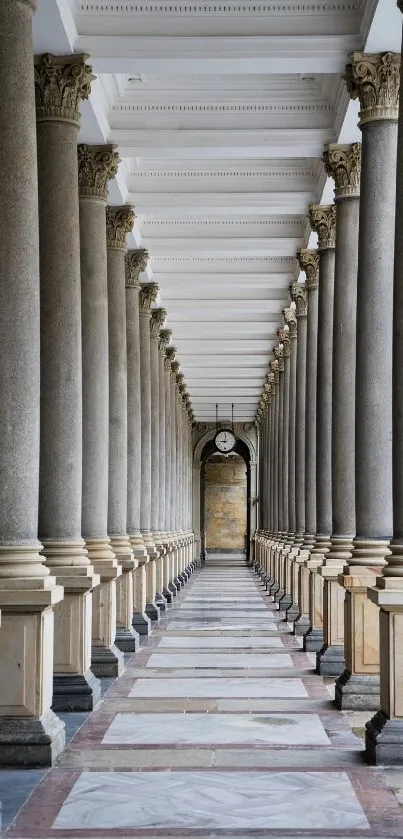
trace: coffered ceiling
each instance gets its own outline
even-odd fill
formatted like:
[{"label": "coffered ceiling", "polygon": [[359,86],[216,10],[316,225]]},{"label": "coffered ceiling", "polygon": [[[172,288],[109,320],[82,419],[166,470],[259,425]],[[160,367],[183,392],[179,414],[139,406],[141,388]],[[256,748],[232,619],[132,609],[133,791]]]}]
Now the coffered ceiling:
[{"label": "coffered ceiling", "polygon": [[216,401],[220,406],[220,417],[228,416],[233,401],[236,420],[253,420],[291,283],[298,275],[294,256],[297,249],[313,242],[307,220],[308,203],[332,200],[332,185],[327,182],[321,161],[325,141],[351,142],[358,139],[357,103],[349,103],[340,75],[352,49],[400,51],[401,16],[392,0],[222,0],[201,2],[161,0],[39,0],[34,26],[35,52],[86,52],[97,76],[89,101],[83,104],[80,142],[115,142],[122,160],[116,183],[111,187],[110,204],[132,203],[138,219],[130,246],[147,247],[150,257],[147,275],[160,284],[160,303],[168,310],[168,320],[197,420],[214,420]]}]

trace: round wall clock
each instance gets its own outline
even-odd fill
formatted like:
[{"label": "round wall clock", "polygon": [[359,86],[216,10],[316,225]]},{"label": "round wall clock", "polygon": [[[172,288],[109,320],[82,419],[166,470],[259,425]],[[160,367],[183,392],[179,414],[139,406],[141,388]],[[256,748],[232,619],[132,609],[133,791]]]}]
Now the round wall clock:
[{"label": "round wall clock", "polygon": [[214,441],[217,450],[223,453],[227,453],[231,451],[235,447],[236,441],[235,435],[231,430],[225,429],[220,429],[215,436]]}]

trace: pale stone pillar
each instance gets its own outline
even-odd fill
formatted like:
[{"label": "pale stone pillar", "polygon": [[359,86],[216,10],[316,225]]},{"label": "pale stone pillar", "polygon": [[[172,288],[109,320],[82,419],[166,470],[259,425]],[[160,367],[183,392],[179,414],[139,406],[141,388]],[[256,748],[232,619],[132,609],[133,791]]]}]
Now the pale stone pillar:
[{"label": "pale stone pillar", "polygon": [[333,316],[335,257],[335,239],[336,205],[311,205],[309,212],[311,228],[318,234],[319,274],[317,357],[316,476],[316,502],[317,522],[315,544],[306,565],[310,573],[309,583],[310,593],[310,628],[304,638],[304,650],[320,652],[323,645],[323,578],[318,572],[330,547],[330,538],[332,529],[331,480],[332,391]]},{"label": "pale stone pillar", "polygon": [[159,357],[158,350],[160,329],[166,319],[167,311],[158,307],[151,312],[150,327],[150,366],[151,388],[151,529],[155,545],[159,555],[156,560],[156,588],[155,601],[163,612],[166,607],[166,602],[162,593],[163,585],[162,575],[163,565],[163,555],[165,551],[163,543],[163,531],[160,527],[160,468],[165,454],[161,445],[160,450],[160,412]]},{"label": "pale stone pillar", "polygon": [[[391,765],[403,763],[403,665],[401,653],[403,646],[403,427],[402,423],[403,403],[402,371],[403,367],[403,248],[401,233],[403,221],[403,97],[401,77],[400,92],[397,167],[396,223],[394,280],[393,325],[393,387],[392,391],[393,423],[393,540],[390,545],[391,553],[380,577],[376,581],[376,587],[368,591],[369,599],[380,608],[380,709],[366,727],[366,758],[371,763]],[[399,8],[403,11],[402,3],[398,2]]]},{"label": "pale stone pillar", "polygon": [[273,551],[277,582],[275,588],[272,592],[275,602],[279,602],[284,593],[280,555],[280,551],[283,545],[283,424],[284,402],[284,368],[283,345],[280,340],[280,335],[278,331],[278,340],[281,342],[274,349],[275,357],[278,363],[278,373],[279,377],[278,386],[278,428],[277,451],[277,491],[278,521],[277,536]]},{"label": "pale stone pillar", "polygon": [[146,249],[128,251],[125,258],[126,288],[127,376],[128,436],[127,530],[131,543],[136,564],[133,573],[133,598],[134,604],[132,625],[140,635],[148,635],[151,625],[150,618],[145,614],[146,600],[146,568],[148,557],[140,529],[141,482],[139,478],[141,471],[141,393],[140,370],[140,334],[139,309],[140,273],[146,270],[149,255]]},{"label": "pale stone pillar", "polygon": [[117,582],[116,645],[124,652],[133,652],[138,648],[139,638],[132,625],[133,615],[133,572],[136,564],[130,539],[127,530],[127,484],[128,464],[127,447],[128,443],[127,422],[127,346],[126,323],[125,260],[127,234],[132,230],[135,216],[130,207],[107,207],[106,218],[107,244],[108,304],[109,366],[109,473],[108,496],[108,533],[111,539],[112,548],[122,569],[122,573]]},{"label": "pale stone pillar", "polygon": [[278,590],[279,584],[275,559],[275,551],[278,535],[278,527],[279,521],[278,517],[279,505],[278,467],[279,445],[279,364],[276,358],[268,364],[274,378],[272,404],[272,442],[271,446],[272,464],[272,511],[273,531],[271,535],[269,550],[270,563],[273,582],[270,588],[270,592],[274,596]]},{"label": "pale stone pillar", "polygon": [[296,313],[298,329],[296,368],[295,455],[295,536],[294,545],[298,551],[292,569],[291,589],[292,605],[287,611],[287,620],[291,622],[296,620],[302,613],[306,615],[305,630],[307,621],[307,612],[303,613],[300,600],[299,583],[299,567],[306,557],[306,553],[300,551],[305,530],[305,433],[306,421],[305,417],[306,399],[306,356],[307,334],[307,291],[305,283],[296,282],[291,286],[291,297],[296,306]]},{"label": "pale stone pillar", "polygon": [[0,228],[1,263],[0,268],[0,316],[2,351],[0,370],[0,421],[2,440],[0,451],[0,533],[0,605],[2,622],[0,632],[0,763],[11,765],[49,765],[61,753],[65,743],[64,725],[50,709],[52,698],[54,621],[53,608],[63,598],[63,590],[46,568],[37,536],[38,516],[40,381],[39,249],[35,106],[32,42],[32,15],[36,3],[12,0],[0,4],[0,60],[1,82],[0,159],[0,191],[3,216]]},{"label": "pale stone pillar", "polygon": [[288,440],[284,442],[287,453],[287,463],[284,468],[287,472],[286,484],[287,488],[287,500],[286,504],[287,518],[287,532],[286,543],[283,550],[284,556],[285,596],[281,604],[281,608],[287,610],[293,606],[292,591],[292,582],[297,550],[294,545],[295,533],[295,419],[296,397],[296,357],[297,321],[295,309],[295,304],[283,310],[285,327],[288,331],[286,343],[286,356],[288,368],[288,392],[287,427],[285,431]]},{"label": "pale stone pillar", "polygon": [[158,620],[160,615],[159,610],[155,603],[156,589],[156,560],[158,555],[151,529],[151,503],[152,485],[151,480],[152,444],[151,419],[151,368],[150,335],[151,305],[156,299],[159,289],[156,283],[146,283],[141,285],[139,298],[140,312],[140,368],[141,390],[141,493],[140,526],[143,539],[149,559],[146,570],[147,599],[146,614],[153,620]]},{"label": "pale stone pillar", "polygon": [[177,417],[176,416],[176,375],[174,370],[176,350],[177,349],[171,346],[167,348],[166,354],[170,367],[170,394],[171,416],[171,492],[170,515],[170,529],[172,536],[171,575],[171,582],[170,587],[174,588],[176,593],[180,588],[180,582],[175,583],[176,572],[178,536],[176,530],[176,499],[177,477],[177,453],[176,430]]},{"label": "pale stone pillar", "polygon": [[171,337],[171,329],[162,329],[159,334],[158,352],[159,370],[159,448],[160,452],[159,465],[159,529],[164,550],[164,556],[161,565],[161,579],[160,590],[166,602],[171,603],[172,595],[168,588],[169,581],[170,561],[169,553],[170,549],[169,528],[167,524],[168,491],[170,487],[170,481],[168,481],[170,458],[170,413],[167,409],[166,386],[167,375],[165,371],[165,352]]},{"label": "pale stone pillar", "polygon": [[41,396],[39,506],[39,537],[43,544],[47,565],[59,584],[64,586],[65,596],[55,611],[53,710],[91,710],[100,698],[101,686],[91,671],[91,630],[92,588],[100,583],[89,560],[81,532],[82,431],[81,307],[77,155],[77,136],[80,118],[79,109],[81,100],[88,97],[93,76],[82,55],[57,57],[46,55],[35,59],[35,83],[37,114],[41,305]]},{"label": "pale stone pillar", "polygon": [[282,451],[282,459],[283,463],[282,472],[282,498],[283,520],[283,543],[281,551],[280,560],[282,567],[282,574],[283,582],[282,586],[283,592],[279,603],[282,610],[288,609],[291,605],[290,575],[289,572],[290,568],[288,558],[291,547],[289,536],[289,486],[288,482],[289,476],[289,419],[290,397],[290,371],[291,353],[290,343],[289,326],[286,322],[284,327],[281,331],[281,339],[283,346],[284,369],[283,378],[284,395],[283,408],[283,419],[282,434],[283,438]]},{"label": "pale stone pillar", "polygon": [[108,182],[117,172],[119,157],[112,146],[97,146],[79,145],[78,151],[80,240],[82,315],[83,433],[82,529],[90,559],[102,582],[94,591],[92,622],[92,669],[97,676],[117,676],[123,668],[123,655],[115,645],[116,625],[116,580],[121,571],[107,533],[108,505],[109,397],[108,314],[106,223],[106,205]]},{"label": "pale stone pillar", "polygon": [[360,97],[360,125],[362,132],[361,198],[360,205],[357,298],[356,408],[355,456],[356,472],[356,535],[352,556],[339,579],[346,589],[345,614],[345,648],[346,668],[336,683],[336,705],[343,708],[377,709],[379,705],[379,615],[376,605],[367,597],[367,586],[373,586],[389,552],[388,545],[393,529],[392,494],[392,371],[393,259],[395,232],[395,207],[398,103],[400,66],[400,54],[365,55],[355,52],[347,69],[346,78],[349,93],[353,98]]},{"label": "pale stone pillar", "polygon": [[344,669],[344,589],[337,581],[345,563],[351,556],[355,531],[355,360],[356,346],[357,284],[359,210],[361,154],[361,144],[346,145],[329,145],[325,148],[324,161],[327,174],[335,180],[336,224],[335,276],[333,330],[331,475],[332,479],[332,524],[331,547],[318,571],[324,580],[323,613],[324,645],[317,657],[317,670],[321,675],[338,676]]},{"label": "pale stone pillar", "polygon": [[166,453],[165,486],[166,497],[165,506],[165,529],[167,536],[167,556],[166,579],[163,593],[165,598],[170,602],[169,597],[171,593],[171,600],[177,593],[177,589],[173,582],[173,572],[172,574],[173,561],[174,535],[172,529],[172,519],[171,510],[173,486],[172,483],[172,422],[171,399],[171,362],[168,356],[171,348],[166,346],[164,366],[165,378],[165,414],[166,420],[165,439]]}]

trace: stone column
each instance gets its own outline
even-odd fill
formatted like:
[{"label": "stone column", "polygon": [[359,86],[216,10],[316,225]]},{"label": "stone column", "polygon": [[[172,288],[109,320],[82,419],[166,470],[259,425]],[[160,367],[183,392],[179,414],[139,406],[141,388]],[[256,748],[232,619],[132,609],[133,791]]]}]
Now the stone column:
[{"label": "stone column", "polygon": [[278,446],[279,436],[279,368],[278,360],[274,359],[270,364],[270,369],[274,379],[272,403],[272,441],[271,446],[272,468],[272,509],[273,531],[271,537],[269,550],[270,564],[274,583],[270,586],[270,591],[273,597],[278,590],[279,584],[275,560],[275,551],[278,535],[278,526],[279,522],[278,515],[279,490],[278,483],[278,458],[279,450]]},{"label": "stone column", "polygon": [[323,564],[318,570],[324,580],[323,613],[324,646],[317,656],[317,670],[321,675],[338,676],[344,669],[344,588],[338,583],[338,576],[347,560],[351,557],[355,527],[355,377],[359,203],[361,158],[361,144],[346,145],[328,145],[325,150],[324,161],[327,174],[335,179],[336,224],[335,276],[333,330],[331,474],[332,478],[332,529],[330,550],[325,556]]},{"label": "stone column", "polygon": [[165,529],[167,536],[167,546],[166,579],[163,593],[165,598],[169,601],[169,594],[173,597],[177,595],[177,590],[173,583],[172,564],[173,566],[173,551],[174,541],[172,529],[171,503],[172,493],[172,424],[171,401],[171,363],[169,359],[168,354],[171,348],[167,347],[165,351],[164,369],[165,377],[165,418],[166,422],[165,433],[166,460],[165,477],[165,491],[166,495],[165,506]]},{"label": "stone column", "polygon": [[[401,232],[403,220],[403,97],[401,77],[400,91],[397,167],[396,224],[393,306],[393,385],[392,393],[393,423],[392,451],[393,455],[393,540],[390,545],[391,551],[387,564],[376,581],[376,587],[368,590],[369,599],[380,608],[380,709],[366,727],[366,757],[369,763],[392,765],[402,765],[403,721],[403,664],[401,654],[403,642],[403,427],[402,423],[403,409],[402,371],[403,367],[403,251]],[[402,3],[398,2],[399,8],[403,11]]]},{"label": "stone column", "polygon": [[108,498],[108,532],[110,536],[112,548],[122,569],[122,573],[117,582],[117,613],[116,646],[124,652],[133,652],[138,648],[139,638],[132,625],[133,615],[133,572],[136,564],[130,539],[127,530],[128,421],[127,410],[127,346],[126,323],[125,260],[127,234],[132,230],[135,218],[132,208],[125,207],[107,207],[106,218],[107,242],[109,363],[109,475]]},{"label": "stone column", "polygon": [[330,539],[332,527],[332,517],[331,494],[332,490],[331,475],[332,394],[333,325],[334,274],[335,270],[335,240],[336,206],[310,205],[309,214],[311,227],[318,235],[319,271],[318,327],[317,346],[317,385],[316,448],[316,504],[317,520],[315,544],[306,565],[310,573],[309,583],[310,597],[310,627],[304,638],[304,650],[319,652],[323,645],[323,578],[318,572],[330,547]]},{"label": "stone column", "polygon": [[82,509],[82,531],[90,559],[101,580],[93,595],[92,636],[92,671],[99,676],[117,676],[123,668],[123,655],[115,645],[116,627],[116,579],[122,572],[112,548],[107,530],[108,513],[109,389],[107,255],[106,238],[106,206],[108,182],[117,172],[119,158],[113,146],[97,146],[79,145],[78,152],[80,241],[82,313],[83,435]]},{"label": "stone column", "polygon": [[127,378],[128,430],[128,440],[127,529],[134,555],[135,567],[133,573],[133,613],[132,626],[141,635],[148,635],[151,625],[150,618],[145,614],[146,600],[146,568],[148,557],[140,530],[141,483],[139,479],[141,472],[141,394],[140,371],[140,333],[139,310],[140,273],[146,270],[149,256],[146,249],[130,250],[126,255],[125,263],[126,285]]},{"label": "stone column", "polygon": [[41,339],[41,381],[39,509],[39,537],[43,544],[47,565],[59,584],[64,586],[65,596],[55,609],[53,710],[91,710],[100,698],[100,684],[91,671],[91,630],[92,588],[100,583],[90,563],[81,534],[82,424],[81,310],[77,153],[80,101],[88,97],[93,76],[82,55],[59,57],[47,55],[35,59],[35,81],[37,124],[39,204]]},{"label": "stone column", "polygon": [[150,365],[151,387],[151,529],[155,545],[159,555],[156,560],[156,588],[155,601],[161,610],[165,610],[166,602],[162,593],[163,585],[162,575],[163,565],[163,555],[165,551],[163,543],[163,531],[160,527],[160,514],[159,510],[160,500],[160,467],[165,453],[160,448],[160,416],[159,359],[158,350],[160,330],[167,316],[166,310],[158,308],[152,311],[150,322]]},{"label": "stone column", "polygon": [[141,395],[141,499],[140,526],[143,539],[149,559],[146,570],[147,578],[147,595],[146,614],[153,620],[158,620],[160,615],[159,610],[155,603],[156,589],[156,560],[159,554],[156,548],[151,530],[151,503],[152,487],[151,480],[152,444],[151,421],[151,368],[150,335],[151,305],[156,299],[159,289],[155,283],[146,283],[141,285],[140,292],[140,361]]},{"label": "stone column", "polygon": [[367,586],[374,585],[389,553],[388,545],[393,531],[392,488],[392,373],[393,259],[395,232],[395,208],[398,102],[400,67],[400,55],[388,53],[375,55],[354,53],[346,73],[347,86],[351,97],[361,99],[360,124],[362,135],[361,194],[359,229],[357,296],[356,407],[355,456],[356,534],[352,556],[339,579],[346,589],[345,614],[345,647],[346,669],[336,682],[336,705],[341,708],[375,709],[379,708],[379,611],[367,595]]},{"label": "stone column", "polygon": [[159,529],[164,550],[164,556],[161,565],[161,577],[160,590],[166,602],[171,603],[173,594],[168,590],[170,563],[169,555],[170,543],[167,525],[167,507],[168,503],[167,490],[170,485],[167,479],[168,465],[170,458],[170,414],[167,410],[166,388],[165,353],[171,337],[171,329],[162,329],[159,334],[158,352],[159,366],[159,448],[160,452],[159,465]]},{"label": "stone column", "polygon": [[288,557],[291,547],[289,536],[289,486],[288,482],[289,476],[289,419],[290,397],[290,363],[291,359],[290,354],[290,343],[289,326],[286,322],[284,327],[281,331],[281,339],[283,346],[284,370],[283,378],[284,384],[283,423],[282,433],[283,437],[282,454],[283,465],[282,472],[282,498],[283,520],[283,545],[280,560],[282,564],[283,590],[283,594],[280,601],[280,609],[285,610],[291,606],[290,576],[289,571],[290,569]]},{"label": "stone column", "polygon": [[167,348],[166,353],[170,368],[170,394],[171,416],[171,492],[170,515],[170,529],[172,536],[171,575],[171,586],[177,592],[180,588],[180,584],[175,582],[176,573],[177,545],[178,538],[176,530],[176,497],[177,475],[177,454],[176,431],[176,424],[177,420],[176,413],[176,383],[175,372],[172,366],[175,364],[176,348],[171,346]]},{"label": "stone column", "polygon": [[296,312],[298,331],[297,354],[296,360],[295,431],[295,534],[294,546],[298,549],[292,568],[291,590],[292,604],[287,611],[287,621],[295,621],[302,612],[299,591],[299,566],[307,557],[306,553],[300,551],[305,530],[305,441],[306,377],[307,312],[307,291],[305,283],[296,282],[291,286],[291,297],[296,306]]},{"label": "stone column", "polygon": [[1,119],[0,124],[0,191],[3,216],[0,228],[1,263],[0,268],[0,318],[2,349],[0,371],[0,422],[2,441],[0,452],[0,468],[2,479],[0,485],[0,606],[2,622],[0,632],[0,762],[4,765],[49,765],[60,753],[65,745],[64,725],[50,709],[52,698],[54,619],[53,608],[63,598],[63,590],[46,568],[37,536],[38,518],[40,382],[40,333],[38,204],[33,61],[32,46],[32,18],[35,2],[14,1],[0,4]]},{"label": "stone column", "polygon": [[280,558],[280,552],[283,545],[283,424],[284,402],[284,368],[283,345],[281,342],[279,331],[278,336],[279,344],[274,349],[275,357],[278,363],[279,380],[278,389],[278,420],[277,461],[277,489],[278,521],[278,529],[276,541],[274,548],[274,559],[277,583],[274,595],[275,602],[278,602],[284,594],[281,563]]}]

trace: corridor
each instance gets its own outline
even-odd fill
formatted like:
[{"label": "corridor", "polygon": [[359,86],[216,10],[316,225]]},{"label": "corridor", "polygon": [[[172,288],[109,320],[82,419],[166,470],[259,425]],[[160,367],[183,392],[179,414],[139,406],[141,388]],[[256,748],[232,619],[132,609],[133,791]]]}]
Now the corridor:
[{"label": "corridor", "polygon": [[310,657],[304,653],[253,569],[246,566],[243,558],[211,557],[203,568],[196,570],[137,654],[129,658],[123,675],[113,683],[101,705],[96,708],[4,835],[10,839],[38,839],[88,837],[210,837],[325,837],[403,837],[403,814],[397,799],[387,786],[388,773],[365,765],[362,758],[363,742],[352,732],[344,714],[335,709],[324,681],[314,673]]}]

